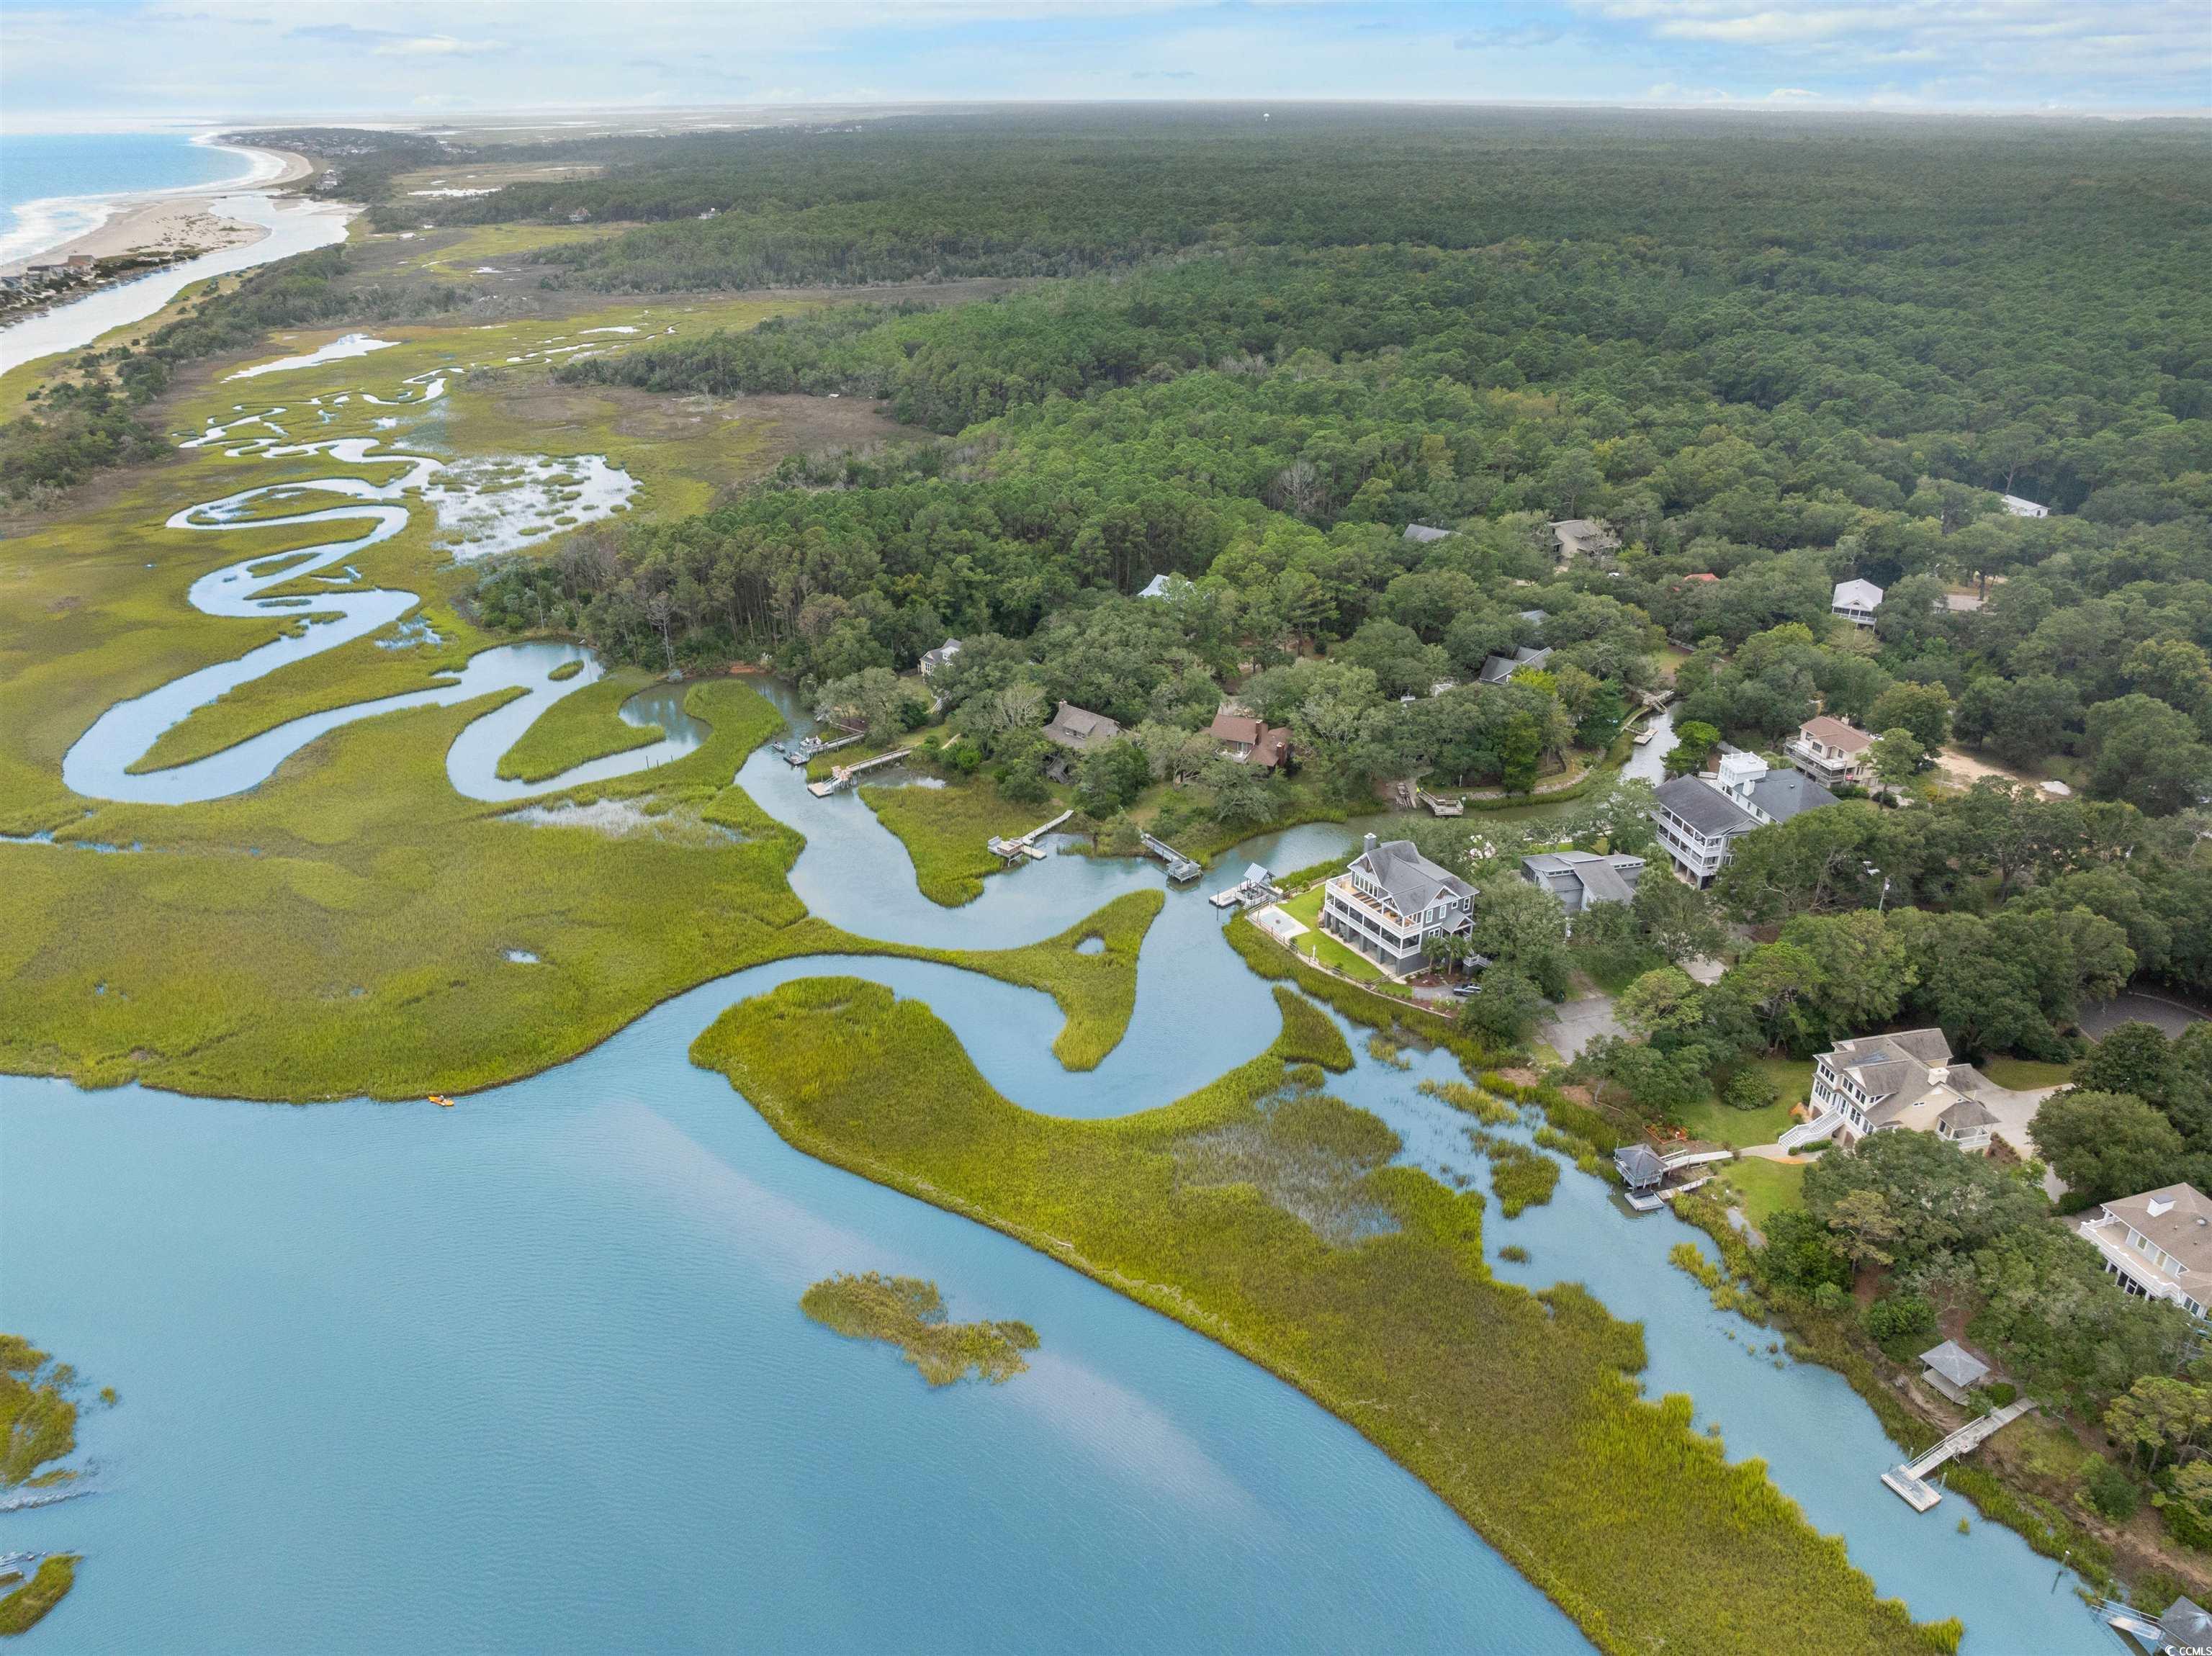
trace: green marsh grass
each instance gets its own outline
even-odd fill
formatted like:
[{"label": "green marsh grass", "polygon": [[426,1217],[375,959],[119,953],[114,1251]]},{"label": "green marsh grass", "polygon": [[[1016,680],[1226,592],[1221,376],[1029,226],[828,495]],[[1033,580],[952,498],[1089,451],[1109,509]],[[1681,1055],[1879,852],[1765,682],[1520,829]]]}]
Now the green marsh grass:
[{"label": "green marsh grass", "polygon": [[861,787],[860,797],[905,847],[912,862],[919,890],[933,901],[947,907],[959,907],[981,895],[983,878],[1001,870],[1004,860],[988,848],[989,838],[1023,835],[1060,813],[1059,804],[1027,805],[1005,799],[991,779],[980,776],[938,787],[882,786]]},{"label": "green marsh grass", "polygon": [[0,1597],[0,1636],[14,1636],[26,1632],[50,1612],[71,1589],[80,1555],[50,1555],[41,1560],[32,1579]]},{"label": "green marsh grass", "polygon": [[[1957,1623],[1916,1626],[1902,1605],[1879,1598],[1837,1540],[1817,1535],[1754,1459],[1730,1465],[1721,1443],[1692,1431],[1690,1398],[1644,1399],[1632,1377],[1644,1362],[1641,1334],[1573,1283],[1533,1294],[1494,1280],[1482,1256],[1481,1197],[1452,1192],[1416,1168],[1384,1165],[1359,1174],[1357,1190],[1395,1226],[1348,1245],[1331,1240],[1249,1184],[1190,1183],[1177,1152],[1212,1131],[1255,1125],[1291,1081],[1291,1058],[1279,1047],[1176,1103],[1118,1119],[1069,1120],[1027,1113],[994,1091],[928,1007],[870,983],[840,978],[799,980],[729,1010],[693,1044],[694,1062],[722,1071],[782,1137],[806,1153],[1000,1230],[1259,1362],[1352,1424],[1430,1484],[1609,1652],[1917,1652],[1955,1650]],[[1315,1094],[1309,1131],[1373,1133],[1349,1107]]]},{"label": "green marsh grass", "polygon": [[846,1338],[878,1340],[896,1345],[933,1387],[951,1385],[972,1374],[999,1385],[1028,1368],[1024,1353],[1039,1349],[1039,1337],[1027,1323],[1009,1320],[949,1323],[940,1292],[934,1282],[910,1277],[887,1277],[873,1271],[862,1274],[842,1273],[810,1286],[799,1302],[806,1316]]},{"label": "green marsh grass", "polygon": [[498,761],[497,775],[503,779],[532,783],[556,776],[575,766],[651,744],[665,734],[659,725],[633,725],[617,718],[618,709],[635,695],[657,682],[653,676],[637,668],[617,668],[587,688],[570,694],[544,712]]}]

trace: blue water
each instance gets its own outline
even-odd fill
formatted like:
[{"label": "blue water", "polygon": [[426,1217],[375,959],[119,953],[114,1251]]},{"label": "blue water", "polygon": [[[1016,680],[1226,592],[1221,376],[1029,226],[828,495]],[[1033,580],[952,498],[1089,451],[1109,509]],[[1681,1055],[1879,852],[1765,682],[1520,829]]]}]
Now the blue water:
[{"label": "blue water", "polygon": [[238,153],[193,143],[183,134],[137,133],[0,135],[0,261],[23,258],[81,234],[94,220],[81,203],[137,192],[210,185],[244,178],[252,170],[251,159]]},{"label": "blue water", "polygon": [[[0,1550],[83,1552],[78,1589],[24,1642],[27,1651],[595,1649],[1571,1652],[1589,1648],[1575,1629],[1439,1501],[1342,1423],[1238,1357],[1006,1239],[792,1151],[721,1078],[690,1065],[689,1042],[724,1006],[794,977],[852,971],[930,1003],[997,1087],[1031,1107],[1072,1115],[1116,1114],[1168,1101],[1261,1050],[1277,1027],[1270,995],[1228,948],[1204,898],[1254,860],[1294,869],[1348,845],[1353,825],[1310,827],[1254,842],[1167,906],[1146,939],[1130,1034],[1095,1073],[1070,1077],[1048,1055],[1060,1019],[1046,997],[926,962],[813,958],[753,969],[677,997],[580,1059],[441,1112],[421,1104],[270,1107],[0,1077],[0,1326],[27,1333],[123,1397],[82,1423],[82,1495],[0,1517]],[[1963,1617],[1968,1656],[2111,1649],[2062,1574],[1994,1526],[1957,1534],[1958,1500],[1917,1516],[1877,1481],[1896,1452],[1838,1376],[1765,1354],[1765,1334],[1712,1307],[1665,1253],[1691,1233],[1668,1216],[1632,1217],[1571,1170],[1551,1204],[1487,1231],[1533,1256],[1500,1271],[1530,1286],[1576,1279],[1647,1331],[1650,1391],[1687,1391],[1735,1456],[1759,1454],[1818,1528],[1847,1537],[1853,1561],[1921,1617]],[[905,853],[856,797],[811,799],[799,773],[763,750],[738,774],[762,806],[808,835],[791,883],[813,911],[865,935],[962,946],[1004,946],[1055,933],[1119,893],[1159,884],[1156,866],[1060,855],[989,882],[977,903],[946,912],[919,896]],[[872,1269],[933,1277],[955,1318],[1021,1317],[1044,1342],[1030,1370],[1004,1386],[931,1390],[888,1349],[837,1339],[797,1311],[804,1287],[831,1271]],[[1403,1072],[1365,1060],[1332,1088],[1398,1130],[1408,1159],[1449,1178],[1481,1175],[1463,1118],[1413,1090],[1456,1067],[1432,1054]]]}]

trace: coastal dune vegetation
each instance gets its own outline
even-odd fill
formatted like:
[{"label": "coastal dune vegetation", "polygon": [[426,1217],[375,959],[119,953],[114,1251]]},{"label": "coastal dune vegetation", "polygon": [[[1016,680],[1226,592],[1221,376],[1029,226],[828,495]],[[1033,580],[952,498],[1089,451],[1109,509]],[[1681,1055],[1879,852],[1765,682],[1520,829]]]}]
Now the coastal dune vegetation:
[{"label": "coastal dune vegetation", "polygon": [[[1298,1035],[1177,1103],[1112,1119],[1068,1121],[1033,1114],[994,1092],[927,1006],[851,977],[797,980],[726,1011],[693,1045],[694,1061],[721,1071],[782,1137],[804,1151],[999,1229],[1235,1349],[1310,1393],[1421,1477],[1608,1651],[1947,1651],[1957,1648],[1958,1624],[1917,1625],[1849,1564],[1841,1543],[1816,1534],[1755,1461],[1730,1465],[1719,1442],[1692,1431],[1689,1399],[1644,1400],[1632,1377],[1644,1363],[1641,1336],[1571,1283],[1536,1295],[1493,1280],[1481,1255],[1481,1197],[1449,1192],[1415,1168],[1376,1164],[1381,1123],[1326,1096]],[[1285,1186],[1310,1187],[1316,1156],[1385,1223],[1364,1222],[1320,1231],[1282,1199]],[[1275,1139],[1277,1172],[1219,1182],[1224,1133],[1235,1131],[1247,1167]],[[1286,1089],[1298,1117],[1271,1131]],[[1662,1568],[1625,1569],[1628,1557],[1666,1561]]]}]

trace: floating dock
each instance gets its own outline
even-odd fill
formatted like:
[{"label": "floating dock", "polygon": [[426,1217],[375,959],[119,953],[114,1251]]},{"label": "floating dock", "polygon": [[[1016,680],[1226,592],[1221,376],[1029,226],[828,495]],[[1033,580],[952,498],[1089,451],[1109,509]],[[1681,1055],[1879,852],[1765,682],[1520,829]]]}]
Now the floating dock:
[{"label": "floating dock", "polygon": [[1042,860],[1049,852],[1035,842],[1068,820],[1075,813],[1070,809],[1022,835],[1012,839],[993,836],[987,842],[988,849],[1004,858],[1010,866],[1018,864],[1024,859]]},{"label": "floating dock", "polygon": [[779,744],[779,750],[787,762],[794,767],[803,767],[817,755],[844,748],[862,740],[862,733],[854,732],[825,743],[817,737],[811,736],[787,744]]},{"label": "floating dock", "polygon": [[1245,878],[1237,884],[1212,895],[1207,901],[1215,907],[1248,909],[1280,900],[1282,894],[1272,884],[1272,873],[1262,865],[1249,864]]},{"label": "floating dock", "polygon": [[1449,798],[1420,790],[1414,794],[1417,803],[1429,810],[1433,816],[1438,817],[1457,817],[1464,815],[1466,808],[1464,798]]},{"label": "floating dock", "polygon": [[1165,864],[1168,879],[1174,883],[1187,883],[1198,878],[1203,871],[1201,864],[1147,833],[1140,838],[1143,849]]},{"label": "floating dock", "polygon": [[1941,1501],[1942,1491],[1925,1481],[1928,1476],[1949,1459],[1974,1449],[2004,1427],[2038,1407],[2032,1399],[2021,1399],[1978,1418],[1952,1433],[1917,1459],[1881,1474],[1881,1482],[1918,1512],[1925,1512]]}]

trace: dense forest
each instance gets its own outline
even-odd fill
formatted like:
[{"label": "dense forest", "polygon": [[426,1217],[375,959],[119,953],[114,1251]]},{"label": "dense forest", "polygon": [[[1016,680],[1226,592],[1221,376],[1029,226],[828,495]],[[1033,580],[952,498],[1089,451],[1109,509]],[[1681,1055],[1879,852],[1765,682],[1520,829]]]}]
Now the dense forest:
[{"label": "dense forest", "polygon": [[[1175,651],[1228,682],[1243,665],[1349,668],[1352,739],[1300,732],[1345,792],[1409,772],[1520,786],[1648,685],[1649,651],[1663,636],[1695,652],[1681,673],[1688,719],[1736,742],[1772,743],[1820,707],[1911,732],[1923,755],[1955,734],[2014,764],[2067,756],[2093,793],[2171,813],[2212,790],[2208,308],[2190,267],[2204,237],[2194,129],[2106,134],[1591,118],[1544,132],[1502,118],[1356,121],[1350,114],[1256,135],[1226,121],[1069,130],[1023,147],[984,143],[954,187],[1027,229],[965,268],[1018,274],[1048,242],[1072,167],[1115,171],[1115,209],[1137,221],[1098,275],[1036,283],[1004,300],[933,310],[888,299],[577,363],[571,378],[719,395],[789,391],[868,396],[946,440],[901,452],[793,462],[774,484],[700,517],[493,572],[480,597],[493,619],[574,628],[621,653],[674,660],[760,651],[819,682],[906,666],[946,635],[1022,640],[1043,688],[1127,721],[1151,717]],[[659,167],[452,203],[451,215],[681,213],[650,234],[707,258],[805,202],[858,214],[964,130],[920,123],[909,149],[862,134],[765,134],[676,146]],[[1464,687],[1492,653],[1545,644],[1560,650],[1518,722]],[[564,279],[648,281],[635,232],[546,256]],[[1547,519],[1602,519],[1625,543],[1615,557],[1557,567]],[[1871,640],[1830,621],[1831,585],[1856,575],[1894,590]],[[1092,680],[1053,658],[1056,639],[1127,635],[1128,658]],[[1504,240],[1483,215],[1539,189],[1550,204]],[[706,221],[698,191],[729,174],[726,151],[759,164]],[[1140,617],[1127,596],[1163,573],[1194,583]],[[1443,187],[1475,155],[1506,157],[1474,191]],[[1290,196],[1257,190],[1289,156],[1310,174]],[[853,247],[894,246],[902,197]],[[1724,212],[1696,184],[1737,166]],[[1201,723],[1205,694],[1170,693],[1176,719]],[[2010,515],[2000,491],[2049,504],[2050,518]],[[1425,241],[1370,246],[1426,214]],[[2094,204],[2068,205],[2085,176],[2105,179]],[[1456,529],[1448,539],[1405,540],[1407,524]],[[2108,280],[2118,246],[2130,249],[2128,282]],[[1071,217],[1103,236],[1114,215]]]}]

